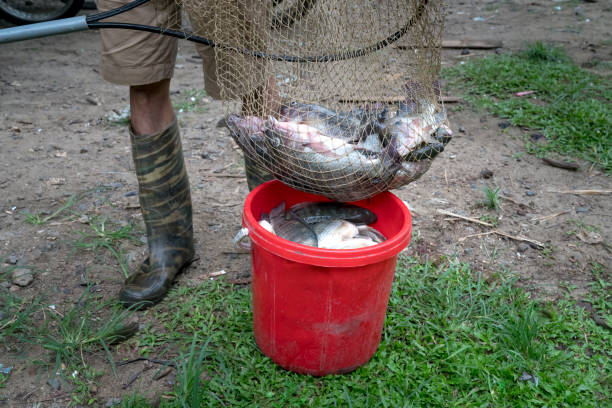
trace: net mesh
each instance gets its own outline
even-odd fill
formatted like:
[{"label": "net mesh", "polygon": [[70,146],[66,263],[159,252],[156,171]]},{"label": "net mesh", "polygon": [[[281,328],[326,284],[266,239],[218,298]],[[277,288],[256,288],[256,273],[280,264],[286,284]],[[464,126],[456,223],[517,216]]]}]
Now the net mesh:
[{"label": "net mesh", "polygon": [[439,101],[438,77],[444,14],[441,0],[263,0],[176,0],[181,2],[189,18],[193,34],[214,40],[215,74],[228,115],[227,124],[234,139],[249,160],[287,184],[300,190],[323,195],[337,201],[354,201],[409,183],[424,173],[437,153],[443,150],[451,135],[444,110]]}]

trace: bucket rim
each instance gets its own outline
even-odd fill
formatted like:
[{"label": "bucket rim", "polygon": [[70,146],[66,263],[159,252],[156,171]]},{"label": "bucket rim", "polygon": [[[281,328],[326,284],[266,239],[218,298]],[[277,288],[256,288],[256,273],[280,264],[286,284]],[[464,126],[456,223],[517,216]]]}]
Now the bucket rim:
[{"label": "bucket rim", "polygon": [[244,203],[243,216],[243,225],[248,229],[250,238],[253,243],[283,258],[296,262],[325,267],[357,267],[371,264],[395,257],[406,247],[411,238],[412,227],[410,211],[400,198],[387,191],[367,199],[348,203],[364,207],[368,200],[391,200],[399,210],[403,220],[403,224],[397,233],[380,244],[358,249],[329,249],[313,247],[300,244],[278,237],[262,227],[251,210],[254,199],[265,190],[275,188],[275,184],[280,184],[279,188],[285,189],[289,192],[293,191],[308,195],[310,199],[302,201],[332,201],[324,197],[308,193],[300,192],[277,180],[272,180],[258,186],[249,193]]}]

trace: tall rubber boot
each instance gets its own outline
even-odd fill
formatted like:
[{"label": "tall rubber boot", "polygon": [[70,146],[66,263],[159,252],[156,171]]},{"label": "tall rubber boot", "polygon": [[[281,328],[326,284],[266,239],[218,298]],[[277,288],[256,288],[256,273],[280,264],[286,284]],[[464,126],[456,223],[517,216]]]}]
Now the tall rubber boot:
[{"label": "tall rubber boot", "polygon": [[130,126],[130,135],[133,159],[139,186],[139,199],[148,239],[149,258],[144,262],[139,271],[128,278],[119,294],[119,300],[126,306],[134,305],[149,306],[158,302],[165,296],[177,274],[191,262],[194,256],[193,241],[192,208],[189,182],[184,163],[178,125],[176,119],[165,130],[151,135],[136,136]]},{"label": "tall rubber boot", "polygon": [[254,161],[245,155],[244,157],[246,178],[247,178],[247,184],[250,191],[252,191],[254,188],[263,183],[274,179],[271,173],[258,166],[255,161]]}]

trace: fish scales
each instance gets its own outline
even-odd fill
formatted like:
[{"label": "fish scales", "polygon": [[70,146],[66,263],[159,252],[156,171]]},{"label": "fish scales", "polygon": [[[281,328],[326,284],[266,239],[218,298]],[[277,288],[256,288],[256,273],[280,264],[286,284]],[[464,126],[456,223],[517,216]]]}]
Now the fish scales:
[{"label": "fish scales", "polygon": [[371,224],[377,221],[377,216],[371,211],[365,208],[354,205],[334,202],[302,202],[291,207],[290,211],[302,220],[307,224],[311,224],[323,222],[328,222],[337,219],[349,221],[356,224]]}]

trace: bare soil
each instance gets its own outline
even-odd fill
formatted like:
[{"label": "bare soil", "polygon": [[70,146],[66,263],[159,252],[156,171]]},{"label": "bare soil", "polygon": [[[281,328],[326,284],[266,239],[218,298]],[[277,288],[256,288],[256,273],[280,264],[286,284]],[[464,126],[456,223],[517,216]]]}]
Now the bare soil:
[{"label": "bare soil", "polygon": [[[106,252],[75,249],[74,242],[91,229],[87,222],[101,216],[118,223],[135,222],[142,236],[144,231],[135,193],[137,189],[126,127],[106,123],[104,116],[127,107],[127,88],[106,83],[99,74],[99,33],[91,31],[0,45],[0,169],[0,256],[36,272],[32,283],[24,287],[13,285],[9,289],[25,299],[42,294],[59,310],[68,310],[84,292],[87,281],[95,284],[96,295],[105,300],[117,295],[123,279],[116,260]],[[413,238],[406,253],[435,261],[455,256],[486,276],[495,273],[516,274],[517,284],[529,290],[535,298],[553,301],[568,292],[582,299],[593,280],[593,263],[600,263],[609,279],[612,264],[612,201],[610,195],[578,195],[558,192],[579,189],[612,189],[612,180],[599,169],[583,161],[576,172],[551,167],[536,157],[526,154],[522,137],[533,132],[512,127],[501,129],[502,120],[463,105],[447,104],[454,139],[421,179],[394,192],[410,206],[413,214]],[[214,127],[224,112],[220,102],[209,100],[204,105],[205,111],[180,113],[179,122],[192,189],[196,244],[199,261],[177,279],[177,286],[208,278],[210,274],[224,269],[223,279],[244,283],[250,276],[249,254],[237,254],[231,239],[241,226],[242,203],[248,192],[241,156],[225,129]],[[518,49],[535,40],[553,42],[564,47],[577,62],[587,68],[612,59],[611,34],[612,9],[607,1],[583,2],[542,1],[465,1],[450,2],[445,32],[448,39],[503,40],[503,51]],[[4,388],[0,388],[0,406],[65,406],[69,401],[69,390],[55,390],[46,383],[50,373],[31,361],[45,359],[45,353],[35,348],[10,350],[1,345],[0,363],[15,367]],[[91,364],[107,373],[97,381],[95,395],[99,405],[134,392],[136,385],[124,386],[144,362],[123,367],[114,378],[103,355],[91,356]],[[202,88],[201,64],[191,43],[181,42],[173,86],[173,97],[180,100],[187,90]],[[438,213],[438,209],[478,219],[484,215],[499,217],[498,231],[542,242],[544,248],[489,232],[494,229]],[[69,211],[41,226],[28,224],[23,213],[54,212],[73,194],[84,195],[71,209],[77,215],[68,219]],[[148,370],[136,382],[146,394],[153,396],[171,388],[167,380],[152,380],[155,370]],[[443,50],[444,67],[494,52],[490,50]],[[495,211],[482,207],[484,185],[502,188],[501,210]],[[124,244],[132,267],[144,258],[145,245]],[[116,350],[116,360],[137,357],[138,351],[127,345]],[[139,323],[149,323],[150,315],[138,314]]]}]

